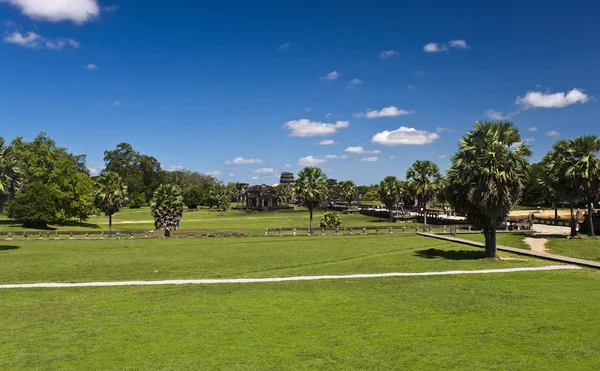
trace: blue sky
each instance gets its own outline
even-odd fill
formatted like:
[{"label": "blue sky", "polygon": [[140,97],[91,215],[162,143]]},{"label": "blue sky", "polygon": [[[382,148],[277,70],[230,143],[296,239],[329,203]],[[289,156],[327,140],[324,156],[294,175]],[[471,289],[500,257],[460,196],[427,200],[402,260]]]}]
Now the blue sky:
[{"label": "blue sky", "polygon": [[332,179],[351,179],[360,184],[378,183],[386,174],[403,178],[408,167],[417,159],[430,159],[446,170],[458,140],[478,119],[509,118],[519,127],[534,149],[533,161],[538,161],[557,139],[600,133],[600,111],[597,100],[600,90],[600,31],[597,24],[600,4],[592,1],[421,1],[416,4],[376,1],[223,1],[213,4],[186,1],[0,0],[0,20],[4,29],[0,51],[1,86],[0,91],[0,135],[10,141],[20,135],[30,140],[43,130],[71,152],[88,154],[88,166],[95,171],[102,169],[104,151],[127,141],[138,151],[157,157],[165,169],[185,168],[214,175],[227,182],[276,183],[281,170],[296,172],[305,165],[319,165]]}]

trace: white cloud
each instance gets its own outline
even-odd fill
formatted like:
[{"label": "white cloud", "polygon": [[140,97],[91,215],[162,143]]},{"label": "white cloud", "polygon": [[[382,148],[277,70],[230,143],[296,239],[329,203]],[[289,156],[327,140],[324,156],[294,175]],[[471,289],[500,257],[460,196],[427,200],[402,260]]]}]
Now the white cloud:
[{"label": "white cloud", "polygon": [[386,50],[388,51],[384,51],[379,54],[380,58],[384,59],[392,57],[395,55],[399,55],[399,53],[393,50]]},{"label": "white cloud", "polygon": [[346,152],[354,154],[378,154],[382,152],[378,150],[366,150],[361,146],[351,146],[347,148],[346,147],[345,152]]},{"label": "white cloud", "polygon": [[537,91],[530,91],[523,97],[517,97],[516,103],[525,109],[534,108],[560,108],[579,103],[583,104],[589,101],[590,97],[582,91],[576,88],[575,88],[567,93],[559,92],[551,94],[547,94]]},{"label": "white cloud", "polygon": [[322,158],[318,158],[311,156],[307,156],[302,158],[298,160],[298,165],[303,166],[314,166],[322,164],[326,162],[326,159]]},{"label": "white cloud", "polygon": [[444,154],[445,155],[442,155],[438,156],[438,159],[443,159],[448,157],[448,156]]},{"label": "white cloud", "polygon": [[284,51],[288,50],[291,44],[289,43],[291,42],[287,42],[283,44],[278,47],[279,52],[280,51]]},{"label": "white cloud", "polygon": [[390,160],[394,160],[395,158],[394,154],[393,156],[392,154],[389,158]]},{"label": "white cloud", "polygon": [[427,43],[423,48],[424,51],[427,52],[439,52],[448,50],[448,48],[445,44],[431,43]]},{"label": "white cloud", "polygon": [[67,21],[71,21],[78,24],[82,24],[98,17],[100,10],[97,0],[0,0],[0,2],[6,2],[20,9],[24,15],[37,20],[44,20],[54,22]]},{"label": "white cloud", "polygon": [[210,176],[217,177],[222,175],[224,174],[220,171],[216,170],[215,171],[207,172],[206,174]]},{"label": "white cloud", "polygon": [[290,121],[284,124],[284,127],[291,130],[289,136],[300,137],[325,136],[335,134],[340,129],[349,127],[349,121],[339,121],[334,124],[332,123],[315,122],[307,119],[301,119]]},{"label": "white cloud", "polygon": [[325,80],[332,81],[338,79],[341,75],[342,74],[336,71],[332,71],[326,75],[319,78],[321,80]]},{"label": "white cloud", "polygon": [[378,157],[374,157],[375,156],[371,157],[366,157],[361,159],[360,162],[374,162],[378,161]]},{"label": "white cloud", "polygon": [[400,109],[394,106],[390,106],[382,109],[380,111],[369,109],[364,113],[359,113],[352,116],[357,117],[365,117],[370,119],[374,118],[389,117],[395,117],[404,115],[408,115],[416,113],[415,111],[406,110]]},{"label": "white cloud", "polygon": [[120,6],[116,5],[109,5],[111,6],[106,6],[102,8],[103,11],[108,13],[112,13],[115,12],[120,9]]},{"label": "white cloud", "polygon": [[237,157],[232,160],[228,160],[224,163],[227,165],[239,165],[254,164],[258,164],[263,163],[266,161],[262,159],[255,159],[251,158],[247,159],[242,157]]},{"label": "white cloud", "polygon": [[484,116],[495,120],[503,120],[506,118],[503,113],[504,112],[493,110],[494,109],[489,109],[484,112]]},{"label": "white cloud", "polygon": [[178,163],[177,165],[168,166],[167,171],[173,171],[180,170],[184,169],[184,167],[182,163]]},{"label": "white cloud", "polygon": [[364,83],[363,82],[361,79],[355,78],[348,83],[348,87],[351,88],[356,88]]},{"label": "white cloud", "polygon": [[346,155],[327,155],[326,154],[325,159],[329,160],[330,159],[347,159],[350,157]]},{"label": "white cloud", "polygon": [[515,142],[512,146],[511,144],[511,148],[517,148],[522,144],[526,144],[531,145],[535,143],[535,138],[526,138],[519,142]]},{"label": "white cloud", "polygon": [[333,113],[328,113],[323,116],[326,118],[327,118],[331,116],[332,114]]},{"label": "white cloud", "polygon": [[464,49],[468,48],[468,46],[465,40],[451,40],[448,44],[449,47],[453,48]]},{"label": "white cloud", "polygon": [[114,101],[113,104],[115,106],[122,106],[122,102],[121,102],[117,100],[118,101]]},{"label": "white cloud", "polygon": [[560,133],[559,132],[555,130],[552,130],[545,133],[546,136],[556,137],[560,136]]},{"label": "white cloud", "polygon": [[257,180],[260,178],[256,176],[255,176],[251,178],[253,179],[251,180]]},{"label": "white cloud", "polygon": [[254,173],[259,174],[272,174],[276,171],[275,170],[274,168],[259,168],[261,169],[257,169],[253,170]]},{"label": "white cloud", "polygon": [[31,49],[38,49],[61,50],[68,48],[76,49],[80,47],[80,43],[73,39],[61,37],[55,38],[45,38],[33,32],[28,32],[24,35],[17,31],[11,33],[4,36],[3,40],[4,42],[18,45]]},{"label": "white cloud", "polygon": [[531,127],[527,129],[527,130],[531,132],[535,132],[539,130],[538,129],[537,127]]},{"label": "white cloud", "polygon": [[98,67],[94,64],[89,64],[87,65],[83,68],[90,70],[96,70]]},{"label": "white cloud", "polygon": [[290,168],[292,166],[290,164],[286,164],[285,166],[286,168]]},{"label": "white cloud", "polygon": [[87,168],[90,173],[91,176],[96,176],[100,174],[100,172],[106,167],[102,164],[90,164]]},{"label": "white cloud", "polygon": [[445,132],[450,130],[449,128],[441,127],[437,127],[436,130],[437,133],[440,133]]},{"label": "white cloud", "polygon": [[335,144],[335,141],[333,140],[323,140],[319,142],[318,141],[317,145],[325,145],[323,146],[331,145]]},{"label": "white cloud", "polygon": [[440,137],[437,133],[431,133],[423,130],[419,130],[402,126],[399,129],[391,131],[384,131],[376,134],[371,141],[375,143],[388,146],[405,145],[420,145],[432,143]]},{"label": "white cloud", "polygon": [[422,48],[426,52],[431,52],[433,53],[438,52],[447,51],[451,48],[460,49],[465,49],[469,48],[469,47],[465,40],[452,40],[447,43],[434,43],[432,42],[427,44]]}]

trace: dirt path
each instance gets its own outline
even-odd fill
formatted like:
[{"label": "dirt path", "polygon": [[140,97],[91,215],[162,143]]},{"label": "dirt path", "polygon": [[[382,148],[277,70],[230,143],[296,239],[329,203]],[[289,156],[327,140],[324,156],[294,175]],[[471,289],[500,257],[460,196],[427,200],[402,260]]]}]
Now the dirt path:
[{"label": "dirt path", "polygon": [[549,240],[545,238],[527,237],[525,238],[524,239],[525,243],[530,246],[531,250],[537,252],[548,252],[548,251],[545,246],[548,241]]}]

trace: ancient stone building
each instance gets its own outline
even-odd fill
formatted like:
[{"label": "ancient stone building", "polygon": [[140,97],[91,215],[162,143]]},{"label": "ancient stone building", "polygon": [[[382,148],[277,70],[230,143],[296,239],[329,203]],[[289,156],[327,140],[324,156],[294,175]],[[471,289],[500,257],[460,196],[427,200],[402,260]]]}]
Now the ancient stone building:
[{"label": "ancient stone building", "polygon": [[277,191],[275,187],[263,184],[264,185],[248,186],[247,184],[243,184],[240,188],[240,202],[241,204],[240,208],[247,210],[264,211],[272,211],[279,208],[279,203]]},{"label": "ancient stone building", "polygon": [[280,178],[280,184],[283,185],[293,185],[294,181],[294,174],[290,172],[282,172]]}]

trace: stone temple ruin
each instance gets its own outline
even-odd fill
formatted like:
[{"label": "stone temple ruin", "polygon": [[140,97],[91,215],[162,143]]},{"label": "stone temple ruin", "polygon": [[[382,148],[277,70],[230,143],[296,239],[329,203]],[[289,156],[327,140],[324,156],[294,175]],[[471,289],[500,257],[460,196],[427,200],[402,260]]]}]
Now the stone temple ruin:
[{"label": "stone temple ruin", "polygon": [[245,183],[238,183],[239,199],[240,206],[232,208],[236,210],[255,211],[266,211],[289,210],[294,208],[285,205],[280,202],[278,193],[276,187],[267,185],[266,184],[251,186]]}]

